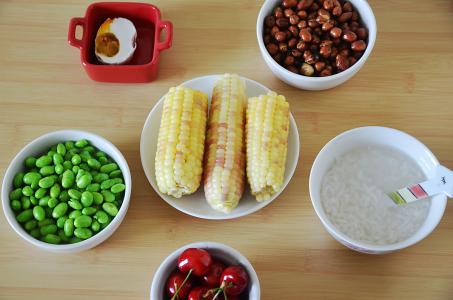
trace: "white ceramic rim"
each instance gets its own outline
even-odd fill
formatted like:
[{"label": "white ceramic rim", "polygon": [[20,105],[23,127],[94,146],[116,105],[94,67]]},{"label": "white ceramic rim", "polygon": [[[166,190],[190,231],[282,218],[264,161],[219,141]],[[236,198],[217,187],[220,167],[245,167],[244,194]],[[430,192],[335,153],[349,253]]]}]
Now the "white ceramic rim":
[{"label": "white ceramic rim", "polygon": [[[374,14],[370,6],[366,0],[355,0],[361,2],[364,8],[367,9],[372,17],[372,23],[370,27],[367,23],[367,28],[369,32],[368,40],[368,44],[364,54],[361,57],[353,66],[339,73],[324,77],[312,77],[296,74],[286,69],[277,63],[271,56],[268,52],[264,44],[263,37],[263,25],[264,19],[269,12],[264,10],[267,0],[262,5],[257,18],[256,31],[257,38],[259,46],[263,55],[267,56],[268,60],[269,60],[273,67],[278,69],[285,73],[285,75],[290,77],[290,80],[294,81],[298,81],[301,77],[308,82],[327,82],[341,77],[345,77],[354,75],[358,70],[361,66],[361,62],[367,60],[373,49],[375,44],[377,33],[377,28],[376,19]],[[370,28],[376,29],[371,31]]]},{"label": "white ceramic rim", "polygon": [[[281,193],[282,193],[293,177],[300,157],[300,139],[297,124],[291,112],[290,113],[290,129],[292,126],[295,130],[296,136],[295,134],[296,139],[295,143],[297,148],[296,151],[297,155],[293,169],[289,175],[288,182],[284,183],[280,191],[273,196],[274,199],[256,203],[258,204],[253,208],[234,215],[229,214],[225,214],[221,217],[211,217],[194,213],[192,211],[184,209],[168,201],[163,197],[161,195],[157,186],[156,187],[151,179],[154,175],[149,173],[145,167],[144,158],[144,141],[145,129],[159,103],[164,100],[165,93],[153,106],[146,119],[142,130],[140,142],[140,155],[142,167],[149,182],[156,194],[168,204],[178,210],[193,217],[210,220],[223,220],[239,218],[253,213],[265,207],[278,198]],[[193,81],[202,80],[206,78],[215,76],[219,78],[223,74],[215,74],[213,75],[207,75],[194,78],[186,81],[180,84],[185,86],[189,85]],[[244,80],[250,81],[268,92],[271,90],[265,86],[255,81],[245,77],[239,76]],[[202,188],[202,184],[201,186],[198,188]]]},{"label": "white ceramic rim", "polygon": [[[20,237],[31,244],[44,250],[60,252],[82,251],[96,246],[101,243],[111,235],[115,231],[122,221],[125,216],[129,206],[132,184],[130,169],[125,158],[115,145],[101,136],[90,132],[72,129],[53,131],[40,136],[27,144],[17,153],[11,161],[4,175],[2,186],[2,205],[5,216],[9,224]],[[98,149],[105,152],[110,156],[108,152],[113,152],[123,160],[125,168],[122,172],[126,184],[126,188],[122,204],[118,213],[110,223],[110,224],[98,233],[90,238],[77,243],[57,245],[46,243],[34,238],[24,230],[14,217],[14,213],[10,207],[9,202],[9,197],[6,187],[12,184],[12,182],[6,182],[7,178],[13,178],[12,170],[12,166],[23,161],[18,161],[22,153],[27,152],[34,147],[34,144],[40,141],[45,140],[55,135],[70,135],[75,134],[86,136],[89,141],[91,136],[101,140],[111,147],[112,151],[107,151],[104,149]]]},{"label": "white ceramic rim", "polygon": [[[153,300],[153,295],[159,294],[162,292],[157,290],[161,287],[158,286],[159,276],[166,270],[166,266],[177,260],[180,254],[185,250],[189,248],[200,248],[204,249],[208,251],[212,248],[216,249],[220,249],[224,252],[226,252],[237,259],[237,260],[241,260],[241,265],[246,269],[249,276],[249,282],[256,284],[257,288],[258,298],[249,300],[259,300],[261,292],[260,288],[260,284],[257,273],[248,259],[242,254],[237,250],[227,245],[221,243],[215,242],[208,241],[204,242],[196,242],[184,245],[171,253],[171,254],[167,256],[154,273],[153,278],[150,289],[150,299]],[[174,267],[176,270],[176,263]]]},{"label": "white ceramic rim", "polygon": [[[314,192],[312,182],[313,178],[312,174],[318,167],[321,155],[328,148],[338,140],[347,135],[353,134],[354,132],[377,128],[398,133],[403,135],[420,145],[421,148],[429,155],[431,160],[437,164],[439,164],[438,160],[425,144],[414,137],[402,131],[393,128],[378,126],[365,126],[351,129],[339,134],[329,141],[320,151],[316,157],[311,169],[309,179],[309,192],[312,205],[319,219],[327,230],[334,238],[338,240],[338,238],[351,245],[362,250],[353,249],[364,253],[371,253],[375,254],[392,252],[394,251],[403,249],[413,245],[425,239],[437,226],[441,220],[447,204],[447,197],[443,196],[443,203],[437,203],[442,206],[443,213],[440,215],[438,220],[436,220],[432,229],[428,231],[419,239],[413,242],[409,242],[409,238],[400,242],[386,245],[377,245],[356,240],[353,239],[343,233],[339,230],[327,219],[323,218],[320,211],[322,205],[319,200],[315,201],[313,196]],[[319,202],[318,204],[314,202]]]}]

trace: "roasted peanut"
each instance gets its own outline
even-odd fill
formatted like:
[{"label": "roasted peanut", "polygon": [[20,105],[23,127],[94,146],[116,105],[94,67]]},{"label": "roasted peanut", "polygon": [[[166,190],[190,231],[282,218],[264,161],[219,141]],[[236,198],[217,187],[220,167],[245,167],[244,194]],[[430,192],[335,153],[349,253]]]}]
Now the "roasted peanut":
[{"label": "roasted peanut", "polygon": [[280,31],[278,27],[277,26],[273,26],[271,30],[271,35],[274,36],[275,36],[276,33]]},{"label": "roasted peanut", "polygon": [[282,2],[282,6],[286,8],[288,8],[295,7],[297,4],[297,0],[283,0]]},{"label": "roasted peanut", "polygon": [[321,23],[328,22],[326,21],[330,20],[330,14],[327,10],[323,9],[319,9],[318,12],[318,16],[324,21]]},{"label": "roasted peanut", "polygon": [[291,51],[291,55],[295,57],[296,58],[298,58],[302,56],[302,52],[296,49],[294,49]]},{"label": "roasted peanut", "polygon": [[288,51],[288,44],[284,43],[279,43],[279,51],[284,53]]},{"label": "roasted peanut", "polygon": [[298,42],[299,41],[295,38],[293,38],[289,40],[288,43],[288,47],[291,48],[295,48]]},{"label": "roasted peanut", "polygon": [[301,0],[297,5],[297,9],[300,10],[304,10],[308,8],[312,5],[314,1],[312,0]]},{"label": "roasted peanut", "polygon": [[356,11],[352,11],[352,15],[351,20],[356,21],[358,21],[359,20],[359,16],[357,12]]},{"label": "roasted peanut", "polygon": [[275,18],[280,18],[284,16],[283,13],[283,11],[281,7],[276,7],[274,11],[274,14]]},{"label": "roasted peanut", "polygon": [[[338,18],[338,22],[343,23],[348,21],[352,16],[352,12],[345,12]],[[278,19],[277,20],[278,22]]]},{"label": "roasted peanut", "polygon": [[343,14],[341,13],[343,12],[341,6],[335,6],[332,11],[332,14],[337,17]]},{"label": "roasted peanut", "polygon": [[293,56],[289,55],[284,59],[284,64],[287,66],[293,65],[295,61],[295,58]]},{"label": "roasted peanut", "polygon": [[275,39],[280,42],[282,42],[286,40],[287,36],[285,32],[280,31],[275,34]]},{"label": "roasted peanut", "polygon": [[307,22],[304,20],[300,21],[297,25],[297,26],[299,29],[306,28],[307,26]]},{"label": "roasted peanut", "polygon": [[309,19],[307,23],[310,28],[314,28],[320,25],[319,24],[315,19]]},{"label": "roasted peanut", "polygon": [[296,14],[295,13],[292,9],[288,8],[289,9],[286,9],[282,12],[284,12],[284,16],[288,18],[292,15]]},{"label": "roasted peanut", "polygon": [[322,25],[322,30],[324,31],[328,31],[333,28],[334,24],[334,21],[332,20],[330,20],[326,22]]},{"label": "roasted peanut", "polygon": [[348,67],[349,69],[349,62],[348,58],[340,54],[336,56],[335,66],[336,64],[337,69],[342,71],[347,69]]},{"label": "roasted peanut", "polygon": [[273,55],[277,54],[278,50],[278,46],[276,44],[272,43],[271,43],[266,46],[266,47],[268,51],[271,55]]},{"label": "roasted peanut", "polygon": [[302,19],[306,19],[307,17],[307,12],[303,10],[301,10],[297,12],[297,16],[298,16]]},{"label": "roasted peanut", "polygon": [[367,30],[365,28],[361,27],[357,29],[356,33],[359,39],[364,40],[366,39],[367,35]]},{"label": "roasted peanut", "polygon": [[355,51],[360,52],[365,50],[367,45],[366,44],[363,40],[359,40],[354,42],[351,44],[351,50]]},{"label": "roasted peanut", "polygon": [[295,15],[291,15],[289,18],[289,20],[290,24],[295,25],[297,25],[298,24],[300,19],[299,16]]},{"label": "roasted peanut", "polygon": [[324,45],[326,46],[321,46],[319,50],[320,55],[326,58],[327,58],[331,55],[332,49],[332,48],[333,47],[329,46]]},{"label": "roasted peanut", "polygon": [[309,64],[306,63],[302,64],[302,65],[300,69],[300,73],[303,75],[308,76],[312,76],[314,73],[314,68]]},{"label": "roasted peanut", "polygon": [[317,72],[318,72],[322,71],[325,67],[326,66],[325,62],[319,61],[315,63],[314,67]]},{"label": "roasted peanut", "polygon": [[292,25],[288,28],[288,29],[292,35],[292,36],[297,37],[299,34],[299,30],[296,26]]},{"label": "roasted peanut", "polygon": [[342,30],[340,28],[336,27],[335,27],[331,29],[330,32],[331,37],[335,39],[335,38],[339,38],[341,36]]},{"label": "roasted peanut", "polygon": [[328,66],[319,73],[320,76],[323,77],[332,75],[332,68],[329,66]]},{"label": "roasted peanut", "polygon": [[332,0],[326,0],[323,2],[323,6],[325,10],[329,11],[333,9],[334,5],[334,1]]},{"label": "roasted peanut", "polygon": [[345,2],[343,5],[343,11],[347,12],[351,12],[353,9],[352,4],[349,2]]},{"label": "roasted peanut", "polygon": [[307,43],[303,42],[304,41],[299,41],[297,45],[296,46],[297,49],[301,51],[302,51],[306,50],[308,46]]},{"label": "roasted peanut", "polygon": [[339,51],[338,55],[339,55],[343,56],[348,57],[349,55],[350,54],[348,49],[343,49]]},{"label": "roasted peanut", "polygon": [[276,25],[281,29],[285,29],[289,27],[289,22],[287,18],[281,17],[283,18],[277,18],[276,21]]},{"label": "roasted peanut", "polygon": [[353,41],[357,40],[357,34],[352,31],[345,31],[342,36],[342,39],[350,43],[355,42]]},{"label": "roasted peanut", "polygon": [[312,39],[312,34],[306,29],[302,29],[301,31],[300,29],[299,35],[301,39],[305,42],[310,42]]}]

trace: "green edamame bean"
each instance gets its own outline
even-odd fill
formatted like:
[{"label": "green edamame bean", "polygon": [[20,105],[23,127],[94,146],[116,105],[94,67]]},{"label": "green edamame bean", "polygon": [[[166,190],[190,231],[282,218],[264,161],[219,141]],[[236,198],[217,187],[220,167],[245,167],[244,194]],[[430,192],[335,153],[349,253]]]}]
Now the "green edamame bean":
[{"label": "green edamame bean", "polygon": [[85,189],[91,182],[92,178],[90,174],[83,174],[76,183],[78,188]]},{"label": "green edamame bean", "polygon": [[65,190],[63,190],[60,194],[59,198],[61,202],[65,202],[69,201],[70,198],[68,192]]},{"label": "green edamame bean", "polygon": [[41,168],[45,166],[50,165],[52,162],[52,158],[46,155],[44,155],[40,157],[36,160],[35,166],[36,164],[36,167]]},{"label": "green edamame bean", "polygon": [[71,212],[68,217],[72,219],[78,218],[77,217],[82,215],[82,212],[79,210],[75,210]]},{"label": "green edamame bean", "polygon": [[97,151],[95,155],[99,158],[100,157],[105,157],[106,156],[105,152],[101,151]]},{"label": "green edamame bean", "polygon": [[113,185],[110,189],[112,193],[117,194],[125,190],[125,185],[121,183],[120,183]]},{"label": "green edamame bean", "polygon": [[80,179],[80,177],[87,173],[87,172],[79,167],[79,168],[76,175],[76,181]]},{"label": "green edamame bean", "polygon": [[41,174],[40,174],[36,172],[29,172],[25,174],[23,179],[24,183],[30,185],[32,189],[34,189],[38,187],[39,180],[42,178]]},{"label": "green edamame bean", "polygon": [[84,227],[88,227],[90,226],[92,222],[92,218],[90,216],[86,215],[82,215],[78,217],[74,220],[74,226],[77,228]]},{"label": "green edamame bean", "polygon": [[68,218],[66,216],[62,216],[58,218],[56,224],[58,228],[64,228],[64,225],[66,221]]},{"label": "green edamame bean", "polygon": [[94,182],[99,183],[103,182],[104,181],[109,179],[109,178],[108,174],[103,173],[99,173],[94,176]]},{"label": "green edamame bean", "polygon": [[55,206],[54,210],[53,208],[52,217],[55,218],[59,218],[65,215],[68,209],[68,205],[66,202],[62,202]]},{"label": "green edamame bean", "polygon": [[47,243],[54,244],[60,244],[61,240],[59,236],[54,234],[47,234],[43,237],[43,241]]},{"label": "green edamame bean", "polygon": [[93,196],[93,203],[97,205],[99,205],[103,202],[103,198],[102,194],[101,194],[97,192],[92,192]]},{"label": "green edamame bean", "polygon": [[20,188],[18,188],[14,190],[10,193],[10,200],[19,200],[22,196],[22,189]]},{"label": "green edamame bean", "polygon": [[81,192],[75,189],[69,189],[68,191],[68,195],[69,195],[71,199],[80,200],[82,194],[81,193]]},{"label": "green edamame bean", "polygon": [[73,235],[74,229],[74,223],[73,219],[70,218],[66,220],[64,224],[64,232],[67,237],[71,237]]},{"label": "green edamame bean", "polygon": [[88,191],[84,191],[81,196],[80,202],[81,200],[81,202],[84,207],[88,207],[92,205],[93,203],[93,195],[92,193]]},{"label": "green edamame bean", "polygon": [[105,229],[109,224],[110,223],[110,219],[107,223],[103,224],[101,224],[101,230]]},{"label": "green edamame bean", "polygon": [[82,148],[88,145],[89,144],[87,140],[85,139],[81,139],[77,141],[76,141],[74,145],[76,146],[74,147],[81,148]]},{"label": "green edamame bean", "polygon": [[82,209],[82,214],[84,215],[88,215],[90,216],[95,214],[97,210],[95,207],[86,207]]},{"label": "green edamame bean", "polygon": [[69,241],[69,239],[65,234],[63,229],[59,229],[58,231],[58,235],[60,238],[62,243],[63,243],[67,244]]},{"label": "green edamame bean", "polygon": [[68,202],[69,206],[75,210],[80,210],[82,209],[82,205],[78,200],[72,199],[69,201]]},{"label": "green edamame bean", "polygon": [[110,189],[115,183],[112,178],[107,180],[103,181],[100,186],[102,190]]},{"label": "green edamame bean", "polygon": [[57,147],[56,149],[57,153],[63,156],[66,154],[66,148],[63,144],[59,143],[58,145],[57,143]]},{"label": "green edamame bean", "polygon": [[40,232],[42,235],[53,234],[57,232],[57,226],[54,224],[50,224],[48,225],[43,226],[40,228]]},{"label": "green edamame bean", "polygon": [[56,151],[51,149],[51,150],[48,151],[47,156],[51,157],[53,160],[53,155],[57,153]]},{"label": "green edamame bean", "polygon": [[25,164],[26,168],[30,168],[28,169],[35,167],[36,162],[36,158],[34,157],[27,157],[25,160]]},{"label": "green edamame bean", "polygon": [[43,198],[46,194],[48,190],[44,188],[40,188],[37,190],[36,191],[34,195],[37,199],[39,199]]},{"label": "green edamame bean", "polygon": [[38,200],[39,199],[35,198],[33,195],[29,197],[30,199],[31,204],[34,205],[38,205]]},{"label": "green edamame bean", "polygon": [[97,221],[101,224],[104,224],[109,222],[109,216],[103,211],[99,210],[98,212],[97,210],[95,217]]},{"label": "green edamame bean", "polygon": [[88,228],[76,228],[74,231],[74,235],[79,238],[82,239],[87,239],[91,237],[92,235],[92,231]]},{"label": "green edamame bean", "polygon": [[69,188],[73,186],[74,184],[75,177],[74,173],[70,170],[66,170],[63,174],[62,179],[62,187],[65,188]]},{"label": "green edamame bean", "polygon": [[58,200],[55,198],[50,198],[47,203],[47,206],[52,209],[54,209],[58,204]]},{"label": "green edamame bean", "polygon": [[74,148],[74,142],[72,141],[66,141],[64,145],[66,149],[66,150],[70,150],[70,149]]},{"label": "green edamame bean", "polygon": [[109,176],[111,178],[117,178],[122,176],[122,174],[121,170],[115,170],[111,172],[110,171]]},{"label": "green edamame bean", "polygon": [[40,232],[39,228],[36,228],[32,230],[31,229],[30,234],[33,238],[38,239],[40,236]]},{"label": "green edamame bean", "polygon": [[87,160],[87,164],[92,168],[97,170],[101,167],[101,163],[96,159],[95,158],[91,158]]},{"label": "green edamame bean", "polygon": [[56,165],[55,166],[55,173],[59,175],[63,173],[64,171],[65,170],[63,165],[62,164],[58,164]]},{"label": "green edamame bean", "polygon": [[13,211],[18,211],[22,209],[21,204],[22,203],[18,200],[12,200],[11,203],[11,207]]},{"label": "green edamame bean", "polygon": [[109,163],[109,161],[107,157],[99,157],[98,160],[101,164],[101,165],[105,165]]},{"label": "green edamame bean", "polygon": [[29,231],[37,227],[38,226],[38,222],[36,220],[32,219],[28,221],[27,221],[24,226],[24,228],[28,231]]},{"label": "green edamame bean", "polygon": [[93,183],[89,184],[86,188],[86,190],[92,192],[96,192],[100,190],[100,185],[97,183]]},{"label": "green edamame bean", "polygon": [[48,176],[54,174],[55,172],[55,167],[53,166],[47,166],[43,167],[39,170],[40,174],[44,176]]},{"label": "green edamame bean", "polygon": [[90,167],[86,163],[82,162],[79,166],[81,170],[82,169],[86,171],[90,171]]},{"label": "green edamame bean", "polygon": [[30,208],[31,204],[30,199],[29,197],[23,196],[21,199],[21,203],[22,209],[26,209]]},{"label": "green edamame bean", "polygon": [[71,170],[73,166],[71,162],[68,160],[64,161],[63,164],[64,170]]},{"label": "green edamame bean", "polygon": [[25,174],[22,172],[17,173],[14,177],[13,182],[13,184],[14,188],[18,188],[22,187],[24,183],[23,180]]},{"label": "green edamame bean", "polygon": [[108,163],[110,164],[106,164],[102,166],[101,165],[100,172],[106,173],[109,173],[117,169],[118,169],[118,165],[115,163]]},{"label": "green edamame bean", "polygon": [[61,164],[64,162],[64,159],[62,155],[58,153],[57,153],[55,154],[54,154],[52,158],[53,158],[53,161],[54,165]]},{"label": "green edamame bean", "polygon": [[97,150],[92,146],[89,145],[85,147],[81,150],[86,151],[91,154],[95,152]]},{"label": "green edamame bean", "polygon": [[94,220],[91,225],[91,229],[95,232],[98,232],[99,231],[101,226],[100,227],[100,223],[95,220]]},{"label": "green edamame bean", "polygon": [[39,184],[38,182],[39,187],[47,189],[48,188],[52,187],[54,185],[56,181],[56,177],[54,176],[48,176],[39,180]]},{"label": "green edamame bean", "polygon": [[44,196],[46,197],[42,197],[40,200],[39,198],[38,205],[42,207],[46,207],[48,206],[48,202],[50,199],[50,197],[48,196]]},{"label": "green edamame bean", "polygon": [[16,220],[20,223],[24,223],[32,219],[33,217],[33,211],[32,209],[28,209],[23,211],[16,216]]},{"label": "green edamame bean", "polygon": [[72,172],[73,170],[74,174],[78,174],[80,170],[80,167],[75,165],[72,167]]},{"label": "green edamame bean", "polygon": [[105,190],[101,192],[102,195],[104,200],[107,202],[113,202],[115,199],[115,195],[109,191],[107,190]]},{"label": "green edamame bean", "polygon": [[43,220],[38,222],[38,225],[40,228],[48,225],[54,224],[54,221],[51,219],[47,218]]},{"label": "green edamame bean", "polygon": [[33,209],[33,215],[34,217],[37,221],[41,221],[45,219],[45,212],[43,208],[44,207],[39,206],[35,206]]},{"label": "green edamame bean", "polygon": [[83,150],[80,154],[80,156],[83,162],[87,162],[91,157],[90,153],[87,151]]},{"label": "green edamame bean", "polygon": [[50,197],[54,198],[58,198],[61,192],[61,189],[59,184],[57,183],[53,185],[50,190]]},{"label": "green edamame bean", "polygon": [[71,158],[71,161],[74,166],[75,165],[79,165],[81,163],[81,159],[80,155],[76,154]]},{"label": "green edamame bean", "polygon": [[28,197],[34,194],[34,193],[33,189],[29,186],[26,186],[22,188],[22,193],[24,196],[28,196]]}]

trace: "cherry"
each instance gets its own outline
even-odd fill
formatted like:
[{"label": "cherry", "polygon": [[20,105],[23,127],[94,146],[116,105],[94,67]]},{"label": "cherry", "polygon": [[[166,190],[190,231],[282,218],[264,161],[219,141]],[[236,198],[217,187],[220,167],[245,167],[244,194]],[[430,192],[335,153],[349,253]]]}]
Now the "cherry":
[{"label": "cherry", "polygon": [[210,268],[208,272],[202,277],[201,278],[201,282],[205,285],[209,287],[218,287],[218,286],[220,279],[222,273],[225,268],[225,265],[219,261],[214,260],[212,263]]},{"label": "cherry", "polygon": [[238,296],[244,291],[248,284],[249,280],[247,273],[241,266],[229,266],[222,272],[221,279],[221,288],[224,288],[225,293],[229,296]]},{"label": "cherry", "polygon": [[181,299],[186,299],[189,293],[193,286],[193,284],[191,280],[186,281],[184,285],[183,284],[184,281],[186,277],[186,275],[182,273],[178,272],[173,272],[170,276],[167,281],[166,286],[166,290],[169,297],[174,297],[179,287],[178,297]]},{"label": "cherry", "polygon": [[[213,290],[208,287],[204,286],[199,286],[192,289],[189,294],[187,300],[212,300],[215,294],[215,289]],[[220,300],[220,298],[218,297],[216,298]]]},{"label": "cherry", "polygon": [[202,276],[206,274],[209,270],[212,263],[212,259],[210,254],[205,250],[197,248],[188,248],[179,256],[178,263],[178,267],[181,272],[186,273],[191,271],[197,276]]}]

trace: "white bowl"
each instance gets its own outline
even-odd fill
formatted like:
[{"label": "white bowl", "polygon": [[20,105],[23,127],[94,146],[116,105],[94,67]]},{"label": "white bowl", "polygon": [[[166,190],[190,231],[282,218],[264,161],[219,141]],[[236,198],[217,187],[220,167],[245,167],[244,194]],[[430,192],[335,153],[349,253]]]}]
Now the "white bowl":
[{"label": "white bowl", "polygon": [[[164,99],[163,95],[150,112],[146,120],[142,131],[140,145],[140,152],[142,165],[149,182],[158,195],[176,209],[193,216],[206,219],[231,219],[247,215],[259,210],[267,205],[276,198],[284,189],[293,175],[296,168],[299,156],[299,137],[296,123],[291,113],[290,116],[290,122],[286,165],[283,185],[279,193],[273,195],[269,201],[257,202],[247,187],[238,206],[231,213],[227,214],[216,211],[210,207],[205,198],[203,184],[194,194],[186,195],[179,199],[173,197],[159,192],[155,176],[155,155],[157,148],[157,141]],[[213,87],[221,75],[211,75],[210,76],[198,77],[181,84],[208,94],[210,102]],[[248,97],[256,96],[267,93],[270,90],[264,86],[252,80],[242,77],[246,85],[246,92]]]},{"label": "white bowl", "polygon": [[[68,253],[86,250],[94,247],[101,243],[111,236],[121,223],[126,214],[129,204],[132,184],[130,171],[127,162],[121,153],[112,143],[100,136],[92,133],[78,130],[63,130],[48,133],[37,138],[25,146],[13,159],[7,169],[3,180],[2,191],[2,200],[3,210],[7,220],[16,233],[28,242],[42,249],[54,252],[64,252]],[[23,163],[28,156],[38,156],[48,151],[51,146],[61,142],[70,140],[75,141],[81,139],[86,139],[95,147],[103,151],[115,161],[121,169],[124,179],[126,187],[123,202],[117,214],[108,226],[92,237],[86,240],[73,244],[68,244],[56,245],[43,242],[34,238],[25,231],[15,218],[15,215],[10,206],[9,195],[13,188],[12,184],[15,174],[24,170]]]},{"label": "white bowl", "polygon": [[280,79],[288,84],[301,89],[310,90],[323,90],[335,87],[343,83],[348,80],[358,72],[362,67],[371,53],[376,40],[377,27],[375,17],[371,8],[366,0],[349,0],[358,12],[362,21],[368,30],[368,36],[367,47],[361,58],[352,66],[343,72],[329,76],[323,77],[310,77],[296,74],[287,70],[275,61],[268,52],[264,44],[263,37],[263,25],[265,17],[271,14],[273,10],[282,0],[266,0],[262,6],[257,19],[256,30],[257,38],[261,54],[271,71]]},{"label": "white bowl", "polygon": [[166,300],[165,293],[166,282],[171,273],[177,269],[177,261],[180,254],[188,248],[201,248],[208,251],[212,256],[230,265],[241,265],[247,272],[249,276],[248,295],[249,300],[260,300],[260,285],[258,277],[253,267],[246,257],[236,250],[224,244],[213,242],[198,242],[183,246],[172,253],[163,261],[155,273],[151,284],[150,293],[150,300]]},{"label": "white bowl", "polygon": [[335,159],[354,148],[367,145],[381,145],[394,148],[410,157],[418,164],[422,171],[427,177],[439,164],[438,160],[427,147],[415,138],[403,132],[394,129],[383,127],[372,126],[352,129],[339,135],[327,143],[318,154],[313,164],[310,175],[309,182],[309,190],[312,203],[318,216],[328,232],[339,242],[352,249],[360,252],[374,254],[383,254],[403,249],[412,245],[422,240],[432,232],[441,220],[447,203],[447,197],[442,194],[432,198],[430,209],[427,217],[420,229],[407,239],[397,243],[385,245],[375,245],[355,240],[347,236],[337,229],[330,221],[323,208],[320,198],[320,191],[323,178],[326,172],[328,171]]}]

